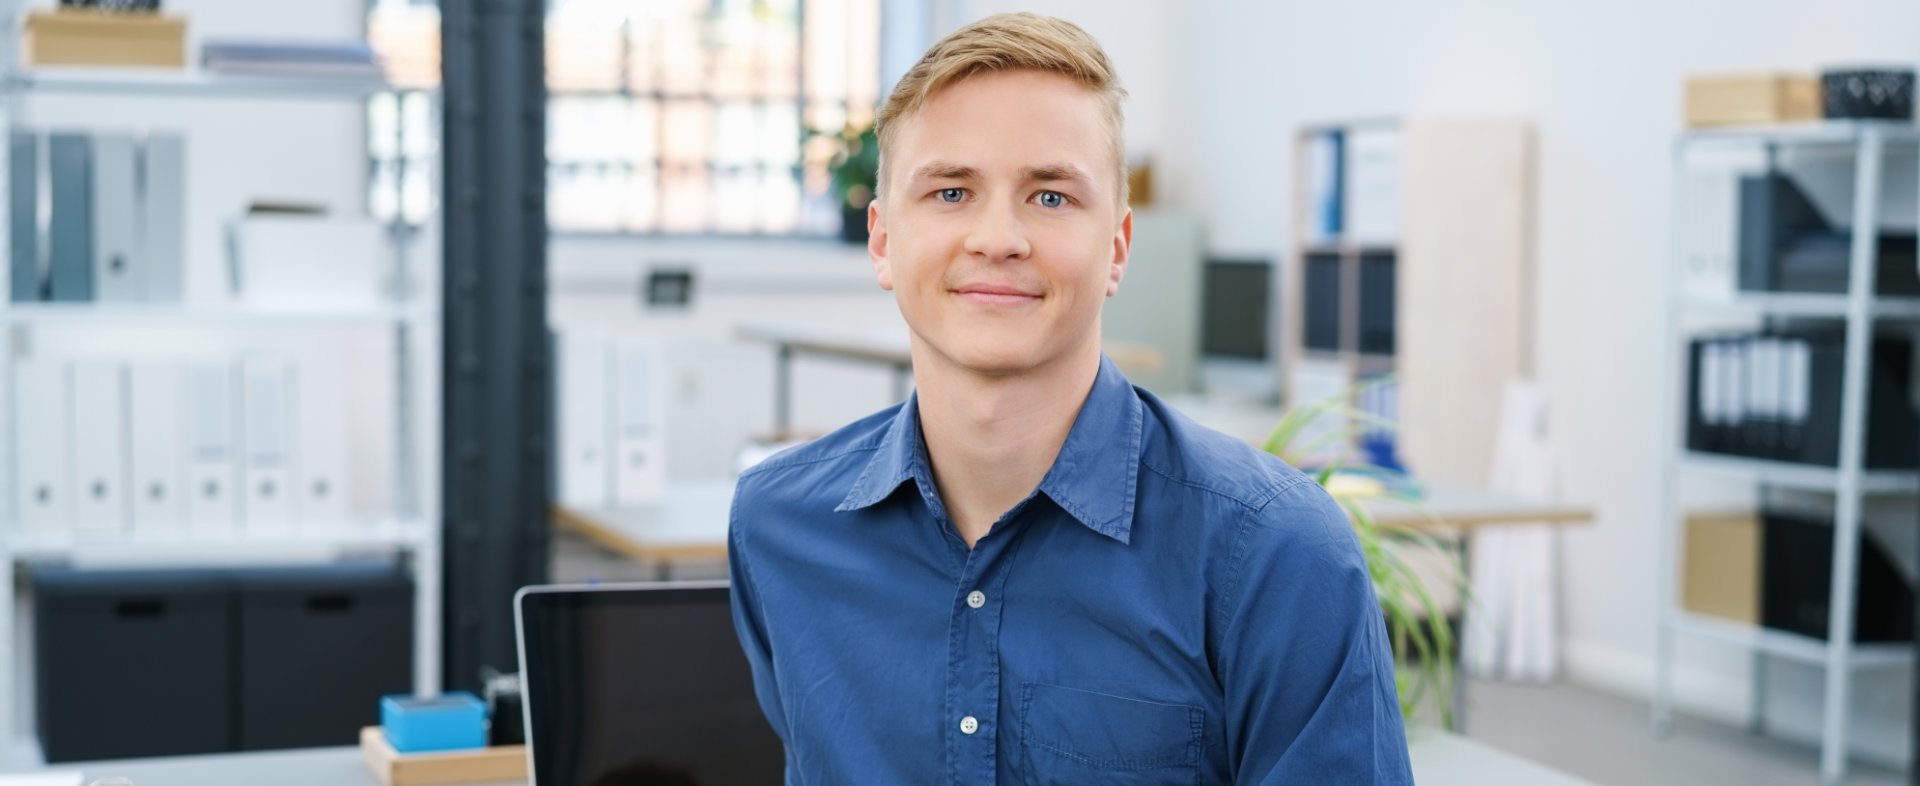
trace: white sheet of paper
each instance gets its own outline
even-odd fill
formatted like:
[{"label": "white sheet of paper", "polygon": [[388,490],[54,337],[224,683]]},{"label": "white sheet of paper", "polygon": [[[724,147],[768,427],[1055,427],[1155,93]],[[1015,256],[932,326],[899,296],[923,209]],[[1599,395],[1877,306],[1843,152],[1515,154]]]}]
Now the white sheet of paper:
[{"label": "white sheet of paper", "polygon": [[83,777],[82,773],[61,773],[15,774],[0,775],[0,786],[81,786]]}]

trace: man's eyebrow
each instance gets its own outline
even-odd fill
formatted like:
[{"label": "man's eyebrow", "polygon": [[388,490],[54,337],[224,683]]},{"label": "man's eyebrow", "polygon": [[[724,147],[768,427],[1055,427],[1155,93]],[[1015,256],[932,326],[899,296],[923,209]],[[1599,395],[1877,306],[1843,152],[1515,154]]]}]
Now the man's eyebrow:
[{"label": "man's eyebrow", "polygon": [[910,176],[910,180],[929,179],[943,179],[966,180],[978,179],[979,171],[972,167],[953,163],[936,161],[922,166],[914,170]]},{"label": "man's eyebrow", "polygon": [[[1080,168],[1071,164],[1058,163],[1028,167],[1021,170],[1022,179],[1026,181],[1054,182],[1075,180],[1090,182],[1091,178]],[[912,172],[910,180],[928,179],[975,180],[980,178],[980,171],[973,167],[955,163],[937,161],[919,167]]]},{"label": "man's eyebrow", "polygon": [[1030,181],[1062,181],[1077,180],[1090,182],[1091,178],[1079,168],[1071,164],[1049,164],[1040,166],[1026,168],[1023,172],[1024,179]]}]

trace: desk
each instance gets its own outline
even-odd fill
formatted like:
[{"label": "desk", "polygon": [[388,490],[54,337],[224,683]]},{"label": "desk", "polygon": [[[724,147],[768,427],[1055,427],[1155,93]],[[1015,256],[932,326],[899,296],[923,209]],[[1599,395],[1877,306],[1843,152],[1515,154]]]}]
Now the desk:
[{"label": "desk", "polygon": [[[89,765],[61,765],[49,769],[54,772],[80,772],[88,779],[115,776],[126,777],[139,786],[381,786],[367,766],[356,746],[294,751],[230,754],[121,761]],[[1415,781],[1423,786],[1589,786],[1584,781],[1457,735],[1426,728],[1409,729],[1409,748]],[[484,786],[528,786],[523,782],[501,782]]]},{"label": "desk", "polygon": [[659,580],[669,579],[672,566],[681,561],[714,562],[726,560],[729,519],[735,480],[734,479],[669,480],[660,505],[643,508],[615,509],[574,509],[558,506],[552,509],[552,519],[561,529],[585,538],[617,554],[656,565]]}]

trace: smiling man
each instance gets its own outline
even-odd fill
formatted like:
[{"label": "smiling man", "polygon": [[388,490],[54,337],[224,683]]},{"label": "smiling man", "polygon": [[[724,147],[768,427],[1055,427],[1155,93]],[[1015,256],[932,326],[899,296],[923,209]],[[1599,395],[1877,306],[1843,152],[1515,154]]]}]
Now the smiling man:
[{"label": "smiling man", "polygon": [[735,621],[765,714],[786,745],[788,784],[1324,784],[1412,782],[1382,620],[1361,552],[1346,517],[1309,477],[1238,441],[1198,426],[1128,382],[1100,349],[1100,311],[1127,271],[1132,230],[1121,155],[1122,89],[1101,47],[1079,27],[1057,19],[1014,14],[986,18],[940,41],[901,80],[880,112],[881,188],[869,215],[872,266],[911,327],[916,393],[905,402],[758,465],[740,477],[730,531]]}]

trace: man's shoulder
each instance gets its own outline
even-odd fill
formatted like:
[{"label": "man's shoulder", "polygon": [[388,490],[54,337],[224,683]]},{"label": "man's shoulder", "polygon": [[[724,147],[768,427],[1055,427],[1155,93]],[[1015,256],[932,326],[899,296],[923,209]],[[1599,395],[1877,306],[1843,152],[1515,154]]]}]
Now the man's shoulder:
[{"label": "man's shoulder", "polygon": [[[808,475],[824,480],[838,474],[857,473],[882,443],[905,403],[891,406],[862,418],[821,437],[779,452],[741,473],[737,493],[749,493],[790,486],[794,475]],[[846,480],[850,483],[855,475],[849,474]]]},{"label": "man's shoulder", "polygon": [[1141,457],[1143,465],[1169,482],[1219,497],[1251,511],[1259,511],[1299,495],[1301,484],[1314,485],[1312,478],[1283,460],[1244,441],[1198,423],[1144,390],[1140,394],[1151,415]]}]

